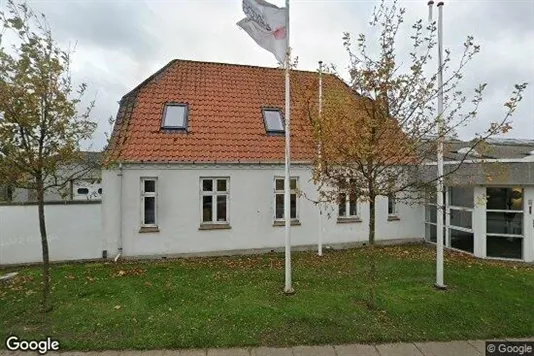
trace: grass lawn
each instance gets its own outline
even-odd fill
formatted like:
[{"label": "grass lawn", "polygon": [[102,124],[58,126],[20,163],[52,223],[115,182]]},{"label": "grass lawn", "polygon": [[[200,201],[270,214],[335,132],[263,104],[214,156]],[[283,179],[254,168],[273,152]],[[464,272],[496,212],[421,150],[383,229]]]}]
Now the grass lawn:
[{"label": "grass lawn", "polygon": [[434,249],[426,245],[379,247],[379,311],[369,311],[364,304],[368,253],[366,248],[327,252],[322,258],[309,251],[293,254],[295,296],[283,295],[283,254],[230,257],[179,259],[166,261],[74,264],[54,265],[52,270],[54,311],[45,316],[39,312],[40,286],[40,267],[19,268],[20,275],[10,284],[0,284],[0,338],[12,334],[27,338],[54,337],[60,340],[63,349],[145,349],[273,345],[361,343],[426,340],[479,339],[510,337],[530,337],[534,335],[534,265],[478,260],[459,253],[446,252],[445,278],[448,291],[434,290]]}]

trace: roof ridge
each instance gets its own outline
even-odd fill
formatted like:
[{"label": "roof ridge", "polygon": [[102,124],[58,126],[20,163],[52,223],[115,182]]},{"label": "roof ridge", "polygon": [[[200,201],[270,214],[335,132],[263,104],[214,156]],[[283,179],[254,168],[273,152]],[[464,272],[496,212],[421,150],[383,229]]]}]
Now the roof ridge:
[{"label": "roof ridge", "polygon": [[[203,61],[184,59],[175,58],[170,61],[162,67],[140,83],[122,97],[121,100],[137,91],[166,69],[178,62],[182,62],[195,63],[217,65],[239,67],[244,67],[251,68],[272,70],[279,71],[283,71],[284,68],[273,67],[269,67],[253,65],[241,64],[222,62],[207,61]],[[294,72],[307,73],[317,73],[317,71],[304,70],[296,69],[290,69]],[[323,75],[329,75],[337,78],[337,75],[331,73],[323,72]]]},{"label": "roof ridge", "polygon": [[[237,67],[243,67],[263,69],[267,69],[281,71],[285,70],[284,68],[274,67],[261,66],[257,65],[244,64],[230,63],[226,62],[206,61],[183,59],[176,58],[172,60],[178,62],[184,62],[201,63],[205,64],[224,65],[232,66]],[[317,73],[317,71],[306,70],[296,69],[291,69],[291,71],[309,73]],[[327,73],[323,72],[324,76],[331,73]]]}]

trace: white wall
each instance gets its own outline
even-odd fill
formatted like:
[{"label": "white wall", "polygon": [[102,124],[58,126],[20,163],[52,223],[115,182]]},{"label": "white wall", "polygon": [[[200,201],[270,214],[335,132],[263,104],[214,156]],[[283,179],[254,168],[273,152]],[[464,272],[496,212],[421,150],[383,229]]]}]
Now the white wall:
[{"label": "white wall", "polygon": [[473,197],[474,201],[473,202],[474,208],[473,213],[473,217],[474,247],[474,255],[477,257],[486,257],[486,227],[487,229],[486,220],[486,187],[482,186],[473,186],[474,192]]},{"label": "white wall", "polygon": [[[273,227],[274,204],[273,189],[275,176],[283,176],[283,165],[154,165],[131,166],[123,167],[122,207],[120,207],[120,178],[117,171],[103,171],[103,218],[104,244],[111,256],[116,253],[121,229],[118,212],[122,210],[122,244],[124,256],[185,253],[280,247],[284,245],[284,227]],[[229,177],[230,195],[229,211],[231,230],[200,230],[200,177]],[[424,212],[422,207],[413,207],[399,204],[398,213],[399,221],[387,221],[387,198],[380,198],[377,203],[376,221],[377,225],[376,240],[411,238],[422,238],[424,234]],[[324,244],[364,241],[368,240],[368,211],[366,204],[359,204],[361,223],[337,223],[337,208],[330,219],[324,218],[323,224],[324,230],[323,238]],[[157,215],[159,232],[149,233],[140,233],[141,202],[140,193],[140,177],[158,177]],[[299,218],[301,225],[292,227],[292,246],[317,244],[319,212],[316,206],[301,196],[299,202]],[[305,166],[292,166],[292,176],[299,176],[299,187],[305,194],[313,196],[316,188],[310,183],[311,171]]]},{"label": "white wall", "polygon": [[[50,260],[55,261],[101,258],[102,254],[101,225],[101,203],[85,204],[77,204],[45,205],[45,217],[49,244]],[[5,205],[0,207],[0,265],[7,264],[42,262],[40,230],[39,230],[37,205]]]},{"label": "white wall", "polygon": [[532,187],[525,187],[524,190],[525,209],[524,220],[524,253],[525,261],[530,262],[534,262],[534,186]]}]

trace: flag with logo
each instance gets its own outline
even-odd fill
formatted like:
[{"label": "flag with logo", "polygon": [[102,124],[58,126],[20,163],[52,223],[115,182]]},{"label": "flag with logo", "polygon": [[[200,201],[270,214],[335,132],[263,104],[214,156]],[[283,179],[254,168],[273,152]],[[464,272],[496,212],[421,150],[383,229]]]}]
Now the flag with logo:
[{"label": "flag with logo", "polygon": [[279,62],[284,63],[287,51],[286,18],[287,14],[285,8],[280,8],[263,0],[243,0],[242,6],[246,17],[237,23],[257,44],[274,55]]}]

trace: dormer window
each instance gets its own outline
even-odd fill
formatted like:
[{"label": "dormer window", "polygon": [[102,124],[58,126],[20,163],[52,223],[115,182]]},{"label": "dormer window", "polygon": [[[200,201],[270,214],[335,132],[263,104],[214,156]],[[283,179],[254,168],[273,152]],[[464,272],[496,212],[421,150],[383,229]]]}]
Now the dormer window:
[{"label": "dormer window", "polygon": [[282,118],[282,114],[280,110],[275,108],[265,108],[261,111],[263,111],[263,115],[265,128],[267,133],[284,133],[284,123]]},{"label": "dormer window", "polygon": [[188,107],[186,104],[174,103],[169,103],[165,105],[163,116],[162,129],[186,130],[188,122]]}]

